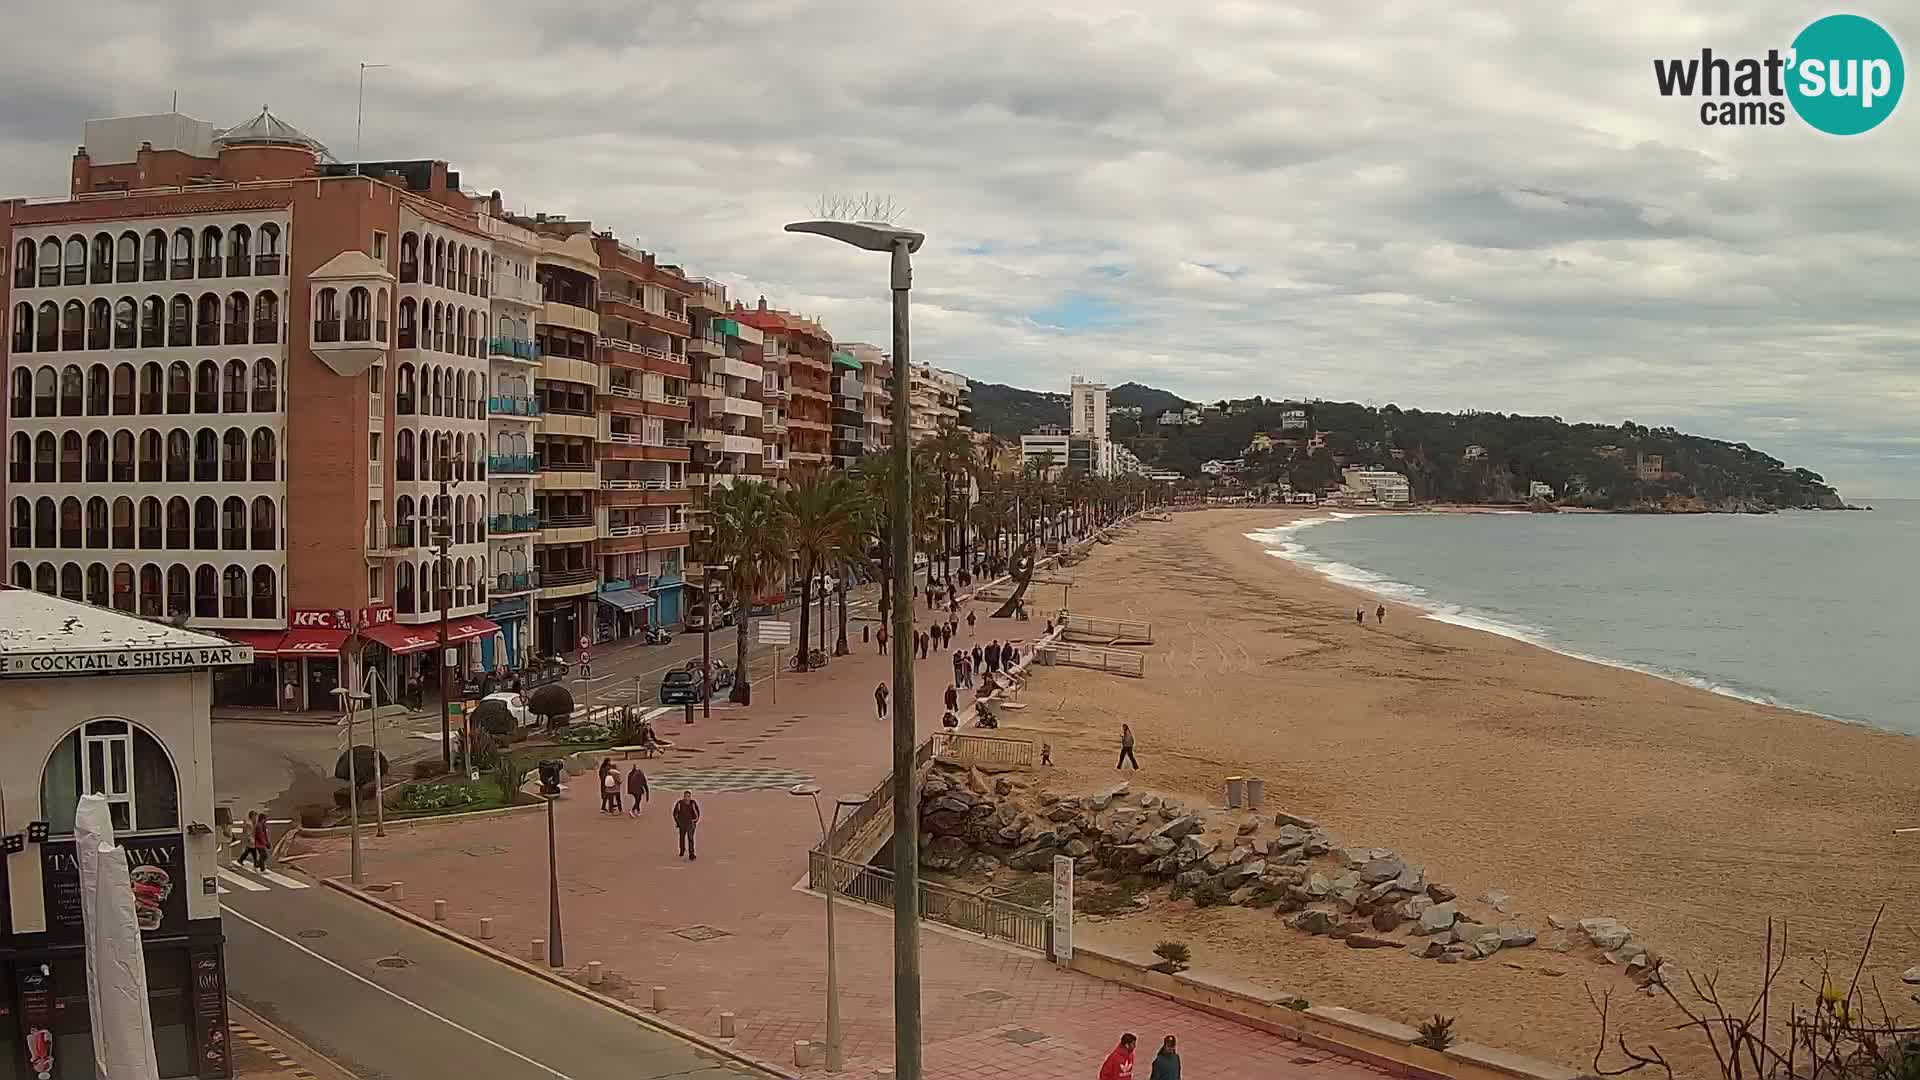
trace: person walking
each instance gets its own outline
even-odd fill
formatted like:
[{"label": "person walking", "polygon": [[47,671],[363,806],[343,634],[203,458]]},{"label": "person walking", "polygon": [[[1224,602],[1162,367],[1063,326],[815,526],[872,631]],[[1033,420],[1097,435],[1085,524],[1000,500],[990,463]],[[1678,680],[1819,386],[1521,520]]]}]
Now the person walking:
[{"label": "person walking", "polygon": [[878,644],[878,648],[879,654],[884,655],[887,653],[887,649],[889,637],[889,632],[885,624],[882,624],[876,636]]},{"label": "person walking", "polygon": [[1000,666],[1001,646],[997,640],[987,646],[985,652],[986,665],[989,672],[997,672]]},{"label": "person walking", "polygon": [[957,686],[951,685],[945,690],[944,699],[945,709],[950,712],[957,710],[958,698]]},{"label": "person walking", "polygon": [[1118,1044],[1103,1062],[1098,1075],[1098,1080],[1132,1080],[1134,1071],[1136,1037],[1131,1031],[1122,1035]]},{"label": "person walking", "polygon": [[621,811],[620,789],[621,783],[617,768],[609,760],[603,762],[600,777],[602,796],[602,811],[609,814],[618,815]]},{"label": "person walking", "polygon": [[874,693],[878,720],[886,721],[888,714],[888,688],[885,682],[877,684]]},{"label": "person walking", "polygon": [[698,861],[695,849],[695,835],[701,814],[699,805],[689,790],[683,792],[682,798],[674,804],[672,814],[679,840],[679,855],[694,861]]},{"label": "person walking", "polygon": [[1380,624],[1384,622],[1384,617],[1386,610],[1383,604],[1377,607],[1375,612],[1376,618],[1376,624]]},{"label": "person walking", "polygon": [[1176,1040],[1174,1035],[1167,1035],[1152,1064],[1149,1080],[1181,1080],[1180,1060],[1176,1050]]},{"label": "person walking", "polygon": [[971,659],[972,665],[976,672],[983,668],[984,662],[984,651],[981,645],[977,643],[972,647],[971,654]]},{"label": "person walking", "polygon": [[271,841],[269,821],[265,810],[257,810],[248,814],[248,830],[245,850],[242,857],[243,866],[251,855],[257,869],[264,871]]},{"label": "person walking", "polygon": [[1123,724],[1122,729],[1119,760],[1116,766],[1117,771],[1130,762],[1136,771],[1140,768],[1135,753],[1135,738],[1129,725]]},{"label": "person walking", "polygon": [[641,816],[644,803],[650,800],[650,792],[647,778],[640,766],[636,763],[628,773],[626,779],[626,790],[632,801],[632,806],[629,812],[631,816],[637,817]]},{"label": "person walking", "polygon": [[1364,609],[1356,609],[1355,616],[1356,624],[1364,626]]},{"label": "person walking", "polygon": [[966,618],[966,624],[971,638],[974,634],[976,621],[975,613],[970,609]]}]

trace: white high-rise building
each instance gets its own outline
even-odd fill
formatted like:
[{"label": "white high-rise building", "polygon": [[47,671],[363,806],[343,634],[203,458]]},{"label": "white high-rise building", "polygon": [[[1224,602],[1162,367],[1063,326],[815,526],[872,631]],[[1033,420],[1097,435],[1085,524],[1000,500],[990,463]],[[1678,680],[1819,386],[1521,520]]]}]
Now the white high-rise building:
[{"label": "white high-rise building", "polygon": [[1092,440],[1094,444],[1093,460],[1100,475],[1108,475],[1111,471],[1111,457],[1107,451],[1109,439],[1108,388],[1104,383],[1089,382],[1076,375],[1071,378],[1070,435]]}]

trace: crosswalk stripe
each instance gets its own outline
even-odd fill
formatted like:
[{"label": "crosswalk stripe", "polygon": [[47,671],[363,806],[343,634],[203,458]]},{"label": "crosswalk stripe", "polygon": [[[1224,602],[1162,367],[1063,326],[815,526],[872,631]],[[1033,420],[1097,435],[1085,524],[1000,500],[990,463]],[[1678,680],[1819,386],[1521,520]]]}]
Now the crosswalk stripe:
[{"label": "crosswalk stripe", "polygon": [[665,714],[676,710],[676,706],[656,706],[648,711],[645,715],[643,719],[651,721]]},{"label": "crosswalk stripe", "polygon": [[280,886],[291,889],[304,889],[309,887],[308,883],[279,873],[269,869],[253,871],[258,875]]},{"label": "crosswalk stripe", "polygon": [[219,867],[216,872],[218,877],[222,880],[246,891],[268,891],[268,886],[254,882],[224,867]]}]

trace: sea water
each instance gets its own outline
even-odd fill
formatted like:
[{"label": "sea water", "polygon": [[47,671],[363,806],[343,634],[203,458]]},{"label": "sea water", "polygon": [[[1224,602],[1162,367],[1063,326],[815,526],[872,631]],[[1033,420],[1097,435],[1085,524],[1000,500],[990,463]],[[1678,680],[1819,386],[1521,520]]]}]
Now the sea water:
[{"label": "sea water", "polygon": [[1586,659],[1638,670],[1726,695],[1920,735],[1920,501],[1886,501],[1871,512],[1787,512],[1770,515],[1656,515],[1493,513],[1322,514],[1249,534],[1272,554],[1378,596],[1423,609],[1425,617],[1522,640]]}]

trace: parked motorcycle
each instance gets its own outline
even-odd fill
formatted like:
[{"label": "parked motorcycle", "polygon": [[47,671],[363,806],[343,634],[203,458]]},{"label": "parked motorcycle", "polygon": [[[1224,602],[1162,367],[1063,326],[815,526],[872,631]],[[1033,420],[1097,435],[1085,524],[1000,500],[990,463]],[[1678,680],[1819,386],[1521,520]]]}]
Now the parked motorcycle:
[{"label": "parked motorcycle", "polygon": [[647,645],[664,645],[670,643],[673,635],[665,629],[650,627],[645,630],[644,640]]}]

